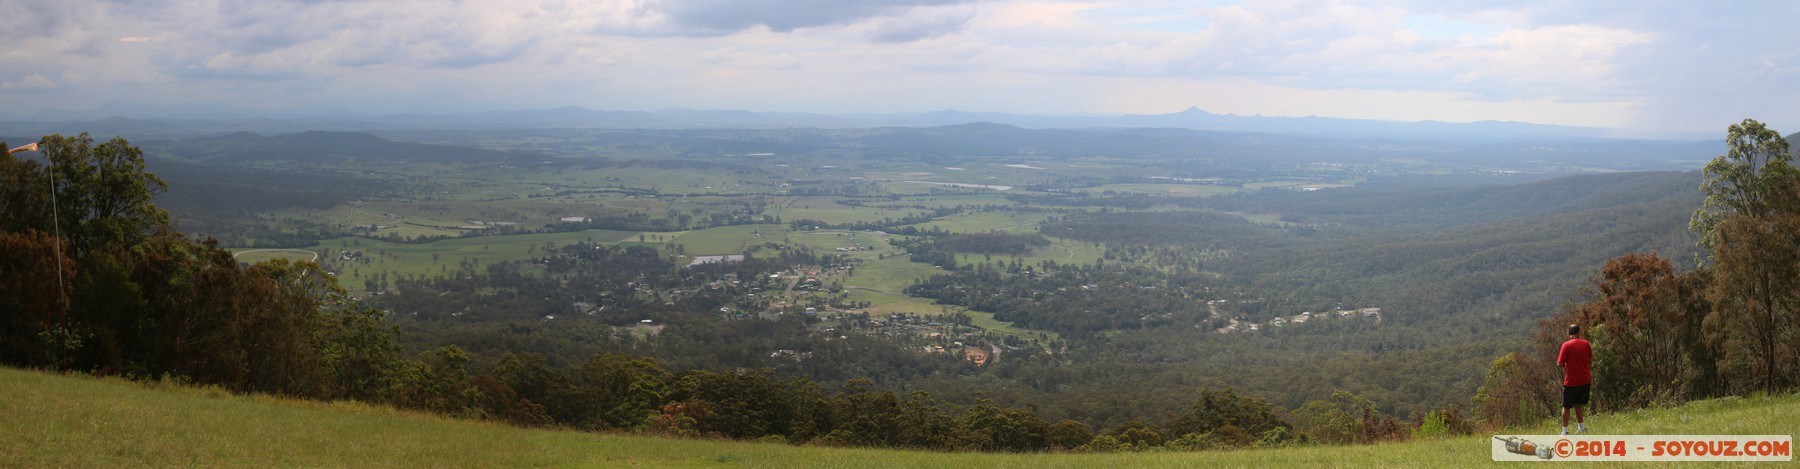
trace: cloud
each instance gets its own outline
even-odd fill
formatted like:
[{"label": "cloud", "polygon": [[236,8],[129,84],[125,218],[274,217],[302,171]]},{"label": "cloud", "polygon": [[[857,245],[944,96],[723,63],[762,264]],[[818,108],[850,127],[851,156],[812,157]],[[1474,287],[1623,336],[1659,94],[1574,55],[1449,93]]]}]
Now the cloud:
[{"label": "cloud", "polygon": [[651,3],[650,10],[666,14],[672,23],[681,27],[681,32],[691,34],[724,34],[762,26],[776,32],[789,32],[802,28],[845,25],[869,18],[895,15],[919,7],[965,4],[965,0],[668,0]]},{"label": "cloud", "polygon": [[1614,59],[1622,49],[1650,42],[1654,36],[1627,29],[1582,25],[1503,29],[1484,24],[1478,31],[1500,31],[1484,36],[1426,37],[1400,26],[1418,16],[1405,10],[1382,6],[1368,7],[1327,2],[1314,8],[1261,3],[1192,10],[1192,23],[1205,23],[1205,29],[1193,32],[1101,30],[1093,25],[1064,26],[1077,31],[1103,31],[1083,43],[1063,47],[1029,34],[1010,40],[1004,35],[998,39],[1016,58],[1003,65],[1017,70],[1065,74],[1206,79],[1243,77],[1286,86],[1319,89],[1409,89],[1462,92],[1495,97],[1530,99],[1571,96],[1589,99],[1608,96],[1618,67]]},{"label": "cloud", "polygon": [[58,87],[55,83],[40,74],[34,73],[16,81],[0,83],[0,90],[44,90]]},{"label": "cloud", "polygon": [[[1512,120],[1586,120],[1592,124],[1704,129],[1746,117],[1800,116],[1800,54],[1789,50],[1795,36],[1784,22],[1800,13],[1793,2],[1751,3],[1728,9],[1695,2],[1616,4],[1538,0],[1520,2],[1299,0],[1239,2],[1052,0],[522,0],[503,2],[420,0],[346,1],[257,0],[121,1],[14,0],[0,3],[0,61],[33,64],[0,84],[0,101],[25,112],[63,104],[155,99],[361,109],[502,106],[672,107],[866,111],[942,109],[1048,112],[1171,112],[1208,101],[1250,113],[1262,101],[1265,113],[1468,118],[1484,113]],[[1404,113],[1364,107],[1381,102],[1412,102]],[[1159,102],[1148,90],[1180,91]],[[1233,94],[1236,101],[1206,97],[1212,92]]]},{"label": "cloud", "polygon": [[900,43],[911,42],[953,33],[963,30],[975,14],[976,10],[970,5],[954,5],[946,7],[915,8],[906,14],[878,17],[871,20],[872,28],[863,36],[871,41],[883,43]]}]

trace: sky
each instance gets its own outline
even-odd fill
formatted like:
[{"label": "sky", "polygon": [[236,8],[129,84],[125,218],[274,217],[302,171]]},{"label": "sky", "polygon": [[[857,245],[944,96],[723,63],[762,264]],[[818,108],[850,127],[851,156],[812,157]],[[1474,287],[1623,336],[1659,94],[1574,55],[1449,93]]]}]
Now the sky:
[{"label": "sky", "polygon": [[841,114],[955,110],[1059,115],[1162,114],[1194,107],[1223,114],[1465,122],[1495,120],[1656,131],[1715,132],[1748,117],[1786,132],[1800,131],[1800,2],[1600,1],[1558,0],[1297,1],[619,0],[586,1],[308,0],[3,0],[0,11],[0,116],[49,117],[73,111],[114,112],[132,117],[213,113],[221,115],[365,115],[543,109],[573,106],[602,110],[720,109]]}]

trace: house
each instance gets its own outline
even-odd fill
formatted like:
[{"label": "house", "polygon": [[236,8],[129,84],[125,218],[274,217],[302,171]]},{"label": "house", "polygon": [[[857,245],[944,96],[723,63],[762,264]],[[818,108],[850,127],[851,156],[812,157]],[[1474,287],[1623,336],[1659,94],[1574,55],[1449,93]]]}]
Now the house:
[{"label": "house", "polygon": [[562,217],[558,222],[569,223],[587,223],[591,222],[591,217]]}]

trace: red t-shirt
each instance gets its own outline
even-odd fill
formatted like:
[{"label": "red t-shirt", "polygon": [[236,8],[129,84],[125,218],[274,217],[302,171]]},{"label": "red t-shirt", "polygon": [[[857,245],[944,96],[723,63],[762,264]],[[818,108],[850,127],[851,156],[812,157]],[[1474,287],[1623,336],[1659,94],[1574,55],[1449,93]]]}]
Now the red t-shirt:
[{"label": "red t-shirt", "polygon": [[1563,386],[1577,386],[1586,385],[1591,383],[1590,367],[1592,355],[1591,347],[1589,342],[1580,338],[1571,338],[1562,345],[1556,362],[1565,369],[1565,377],[1563,381]]}]

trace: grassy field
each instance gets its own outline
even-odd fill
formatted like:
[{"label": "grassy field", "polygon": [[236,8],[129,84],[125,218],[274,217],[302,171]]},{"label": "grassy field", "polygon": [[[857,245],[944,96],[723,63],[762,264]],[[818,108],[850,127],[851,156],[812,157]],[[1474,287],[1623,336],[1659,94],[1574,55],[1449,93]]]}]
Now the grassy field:
[{"label": "grassy field", "polygon": [[[1035,249],[1028,255],[1019,257],[1018,261],[1025,265],[1037,265],[1047,260],[1061,264],[1078,263],[1093,263],[1104,255],[1105,249],[1092,243],[1062,238],[1050,237],[1051,245]],[[991,263],[998,261],[1012,262],[1014,258],[1010,256],[989,256],[978,254],[959,254],[957,260],[960,264]]]},{"label": "grassy field", "polygon": [[993,230],[1005,230],[1011,232],[1021,231],[1032,232],[1031,228],[1048,217],[1048,214],[999,211],[1001,212],[979,212],[956,214],[928,222],[912,225],[921,229],[936,228],[946,231],[959,233],[982,232]]},{"label": "grassy field", "polygon": [[1270,188],[1280,188],[1298,190],[1314,190],[1319,189],[1353,187],[1360,181],[1357,179],[1347,179],[1329,183],[1321,182],[1279,181],[1258,182],[1247,183],[1242,186],[1244,190],[1256,190]]},{"label": "grassy field", "polygon": [[[933,208],[946,208],[961,205],[992,205],[1013,206],[1020,205],[1000,194],[991,192],[956,196],[941,195],[933,196],[915,196],[902,198],[898,203],[908,205],[918,205]],[[1006,192],[1009,193],[1020,192],[1019,188]]]},{"label": "grassy field", "polygon": [[[306,250],[327,253],[321,264],[339,270],[340,283],[347,288],[362,288],[363,279],[384,271],[396,275],[438,275],[445,269],[453,269],[464,259],[476,259],[485,264],[506,260],[524,259],[547,246],[561,246],[580,241],[612,244],[629,239],[634,242],[638,233],[606,230],[588,230],[579,232],[551,233],[447,239],[429,243],[409,244],[357,238],[344,238],[327,240]],[[341,250],[361,251],[368,262],[357,261],[348,263],[336,262]]]},{"label": "grassy field", "polygon": [[291,262],[310,261],[317,261],[321,256],[320,251],[293,249],[235,249],[234,258],[240,262],[253,264],[275,259],[287,259]]},{"label": "grassy field", "polygon": [[1006,322],[995,319],[993,313],[969,310],[958,309],[971,318],[972,325],[997,333],[1027,339],[1037,338],[1041,335],[1045,338],[1053,340],[1058,338],[1059,334],[1054,332],[1034,330],[1018,327]]},{"label": "grassy field", "polygon": [[866,259],[862,266],[858,267],[854,276],[849,279],[847,284],[889,292],[898,293],[917,279],[924,279],[934,275],[945,273],[944,270],[925,264],[910,262],[905,255],[891,255],[883,259]]},{"label": "grassy field", "polygon": [[940,315],[947,309],[952,312],[964,310],[960,307],[939,305],[930,299],[913,297],[897,293],[870,290],[861,288],[848,288],[848,298],[853,301],[866,301],[870,303],[869,313],[873,314],[908,313],[926,315]]},{"label": "grassy field", "polygon": [[759,244],[780,238],[789,228],[785,225],[761,224],[763,225],[740,225],[719,227],[676,233],[675,242],[682,245],[688,255],[714,255],[743,253],[745,247],[751,244]]},{"label": "grassy field", "polygon": [[[667,439],[645,436],[520,429],[497,424],[455,420],[353,403],[324,403],[228,394],[219,390],[131,382],[0,368],[0,436],[0,465],[22,467],[211,466],[302,467],[1012,467],[1024,468],[1320,466],[1466,467],[1491,464],[1487,435],[1363,446],[1305,447],[1235,451],[1092,454],[993,454],[798,447],[783,444]],[[1597,415],[1589,420],[1594,429],[1615,434],[1800,434],[1800,396],[1705,401],[1673,409]]]},{"label": "grassy field", "polygon": [[849,207],[831,208],[805,203],[797,203],[788,207],[767,211],[768,215],[781,217],[782,220],[790,222],[801,220],[814,220],[830,223],[880,222],[884,219],[901,219],[921,212],[917,210],[906,210],[871,208],[857,208],[853,209]]},{"label": "grassy field", "polygon": [[1133,183],[1129,184],[1110,184],[1082,189],[1083,192],[1090,194],[1101,194],[1109,191],[1119,193],[1138,193],[1189,197],[1198,196],[1209,196],[1230,194],[1238,191],[1233,187],[1210,185],[1181,184],[1169,183],[1165,184],[1157,183]]}]

